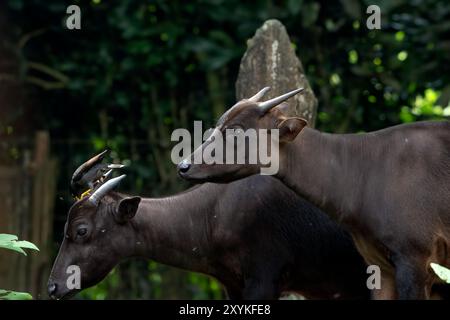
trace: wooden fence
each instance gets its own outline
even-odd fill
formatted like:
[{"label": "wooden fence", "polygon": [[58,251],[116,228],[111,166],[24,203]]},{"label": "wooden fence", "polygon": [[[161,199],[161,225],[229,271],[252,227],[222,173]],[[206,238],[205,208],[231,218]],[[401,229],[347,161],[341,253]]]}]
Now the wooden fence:
[{"label": "wooden fence", "polygon": [[6,233],[18,235],[19,239],[31,241],[39,247],[40,252],[28,251],[27,257],[15,252],[0,249],[0,288],[13,290],[30,292],[36,298],[46,298],[46,284],[51,266],[52,254],[51,250],[53,222],[53,211],[56,188],[57,161],[50,157],[50,141],[48,132],[41,131],[36,133],[34,146],[19,151],[25,155],[22,165],[0,166],[0,233]]}]

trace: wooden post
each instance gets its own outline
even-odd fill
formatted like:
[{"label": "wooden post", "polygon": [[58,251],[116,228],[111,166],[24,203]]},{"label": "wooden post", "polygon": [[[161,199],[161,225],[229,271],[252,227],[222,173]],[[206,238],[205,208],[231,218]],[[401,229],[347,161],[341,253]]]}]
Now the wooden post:
[{"label": "wooden post", "polygon": [[56,188],[56,160],[50,157],[50,141],[48,132],[42,131],[36,133],[35,140],[33,170],[33,180],[31,216],[32,226],[30,232],[30,240],[40,248],[39,254],[34,254],[30,262],[30,289],[36,298],[44,298],[47,296],[46,291],[46,284],[51,266],[51,251],[48,249],[52,239],[53,219],[53,211]]},{"label": "wooden post", "polygon": [[296,88],[302,87],[306,88],[306,92],[298,95],[289,100],[292,115],[300,116],[308,120],[310,126],[314,126],[317,109],[317,100],[306,78],[302,64],[297,57],[285,28],[282,23],[277,20],[268,20],[256,32],[253,38],[248,41],[248,48],[241,61],[239,73],[236,85],[236,95],[238,100],[250,97],[262,88],[269,85],[272,89],[266,94],[265,100],[287,92]]}]

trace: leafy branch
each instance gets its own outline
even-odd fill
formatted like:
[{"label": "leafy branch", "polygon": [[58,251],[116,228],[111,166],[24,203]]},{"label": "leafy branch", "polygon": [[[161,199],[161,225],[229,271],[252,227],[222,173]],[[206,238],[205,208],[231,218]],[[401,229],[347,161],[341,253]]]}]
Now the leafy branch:
[{"label": "leafy branch", "polygon": [[[17,236],[9,234],[0,234],[0,248],[3,248],[21,253],[27,255],[24,249],[39,250],[36,245],[30,242],[23,240],[19,241]],[[22,292],[18,292],[7,290],[0,289],[0,300],[29,300],[33,297],[28,293]]]}]

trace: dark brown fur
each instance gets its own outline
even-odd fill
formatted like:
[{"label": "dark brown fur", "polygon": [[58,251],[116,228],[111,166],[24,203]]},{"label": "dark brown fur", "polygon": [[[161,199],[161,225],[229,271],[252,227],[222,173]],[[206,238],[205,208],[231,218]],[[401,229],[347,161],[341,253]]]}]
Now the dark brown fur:
[{"label": "dark brown fur", "polygon": [[[208,183],[171,197],[156,199],[142,199],[134,217],[122,219],[134,209],[128,203],[132,198],[112,192],[103,199],[98,207],[94,207],[86,200],[77,201],[70,210],[64,239],[49,280],[49,287],[55,285],[51,293],[54,298],[71,297],[76,291],[67,289],[65,282],[67,278],[66,270],[69,265],[80,265],[82,275],[82,289],[97,284],[121,260],[132,257],[144,257],[169,265],[213,276],[223,283],[231,299],[276,299],[284,292],[295,291],[309,298],[334,299],[365,299],[370,295],[366,285],[365,263],[355,249],[350,237],[318,209],[303,200],[277,180],[270,177],[255,176],[226,185]],[[85,236],[76,236],[79,227],[88,229]]]},{"label": "dark brown fur", "polygon": [[[280,129],[280,170],[276,176],[298,194],[304,197],[344,224],[351,233],[360,252],[369,264],[378,264],[382,270],[382,289],[374,291],[374,297],[409,299],[429,298],[431,285],[438,281],[429,266],[432,261],[450,267],[448,252],[450,241],[450,122],[427,122],[402,125],[367,134],[337,135],[327,134],[305,127],[306,122],[298,118],[287,118],[277,107],[265,113],[254,103],[243,101],[234,108],[232,113],[220,126],[220,130],[226,127],[240,126],[244,129]],[[227,182],[259,173],[259,165],[201,165],[193,164],[179,172],[184,179],[200,182],[204,181]]]}]

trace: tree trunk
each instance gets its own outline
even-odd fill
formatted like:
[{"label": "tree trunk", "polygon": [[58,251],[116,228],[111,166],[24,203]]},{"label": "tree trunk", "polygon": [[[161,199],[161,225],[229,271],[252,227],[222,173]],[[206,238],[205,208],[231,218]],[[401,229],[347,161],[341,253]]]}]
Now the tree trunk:
[{"label": "tree trunk", "polygon": [[269,85],[271,89],[267,94],[265,99],[269,99],[300,87],[304,87],[307,92],[297,95],[288,101],[291,108],[291,115],[299,116],[304,118],[309,122],[310,126],[314,126],[317,109],[317,100],[312,90],[304,73],[303,67],[295,52],[285,28],[279,20],[268,20],[256,32],[253,38],[248,41],[248,48],[241,61],[239,73],[236,85],[236,95],[238,100],[250,97],[262,88]]}]

